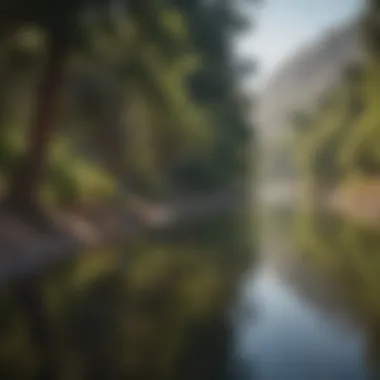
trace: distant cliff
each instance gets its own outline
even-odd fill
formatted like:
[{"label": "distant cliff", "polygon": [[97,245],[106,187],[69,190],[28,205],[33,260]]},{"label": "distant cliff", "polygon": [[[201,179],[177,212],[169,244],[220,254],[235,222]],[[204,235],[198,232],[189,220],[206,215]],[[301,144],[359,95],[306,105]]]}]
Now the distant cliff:
[{"label": "distant cliff", "polygon": [[362,53],[358,23],[350,22],[325,33],[314,42],[309,44],[297,52],[274,74],[261,94],[259,105],[259,126],[269,132],[277,133],[289,124],[289,118],[294,110],[306,110],[312,107],[321,95],[338,82],[342,68],[348,63],[360,59]]}]

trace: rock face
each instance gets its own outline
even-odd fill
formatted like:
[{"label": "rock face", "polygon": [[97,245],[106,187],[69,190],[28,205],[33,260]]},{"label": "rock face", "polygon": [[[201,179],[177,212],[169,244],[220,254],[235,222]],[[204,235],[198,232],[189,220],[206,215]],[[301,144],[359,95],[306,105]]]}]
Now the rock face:
[{"label": "rock face", "polygon": [[259,125],[267,132],[276,134],[289,124],[289,118],[293,111],[310,109],[320,96],[333,87],[339,80],[342,69],[350,62],[360,60],[362,53],[358,22],[351,22],[329,31],[312,43],[303,48],[285,63],[277,72],[268,83],[261,96],[259,104]]}]

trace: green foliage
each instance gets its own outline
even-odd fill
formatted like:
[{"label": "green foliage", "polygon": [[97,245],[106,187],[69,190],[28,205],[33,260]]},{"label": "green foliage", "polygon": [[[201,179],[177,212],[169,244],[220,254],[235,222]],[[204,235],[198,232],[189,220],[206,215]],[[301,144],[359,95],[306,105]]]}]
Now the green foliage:
[{"label": "green foliage", "polygon": [[[239,93],[238,83],[241,78],[240,62],[234,63],[230,43],[231,37],[248,25],[231,2],[218,1],[207,7],[200,2],[193,3],[170,1],[143,2],[139,0],[119,3],[119,14],[110,16],[116,3],[106,0],[95,4],[88,2],[55,2],[53,14],[48,16],[53,6],[44,2],[37,5],[19,0],[4,3],[4,20],[9,20],[1,36],[8,42],[6,28],[22,26],[27,20],[32,34],[36,31],[46,37],[56,38],[74,48],[67,53],[67,82],[60,113],[57,117],[54,146],[63,136],[71,141],[72,159],[65,158],[65,162],[49,164],[50,158],[46,156],[47,166],[52,166],[43,182],[57,190],[62,203],[69,203],[83,193],[81,184],[87,176],[81,175],[93,169],[80,169],[82,158],[100,173],[107,170],[119,184],[119,189],[128,184],[132,191],[152,194],[178,188],[185,191],[187,186],[206,190],[225,186],[246,173],[246,154],[251,136],[245,116],[245,104]],[[36,72],[23,74],[28,82],[18,93],[32,93],[34,84],[41,74],[42,54],[46,47],[40,37]],[[8,177],[13,174],[17,149],[13,144],[4,143],[2,150],[3,173]],[[112,31],[104,27],[104,21],[110,23]],[[3,66],[6,77],[11,67]],[[65,42],[60,40],[66,32],[68,37]]]},{"label": "green foliage", "polygon": [[[35,70],[26,70],[26,65],[20,65],[21,78],[7,114],[1,121],[0,172],[7,179],[12,176],[29,140],[28,127],[13,129],[11,122],[26,110],[25,123],[35,112],[27,106],[33,103],[40,80],[46,70],[44,58],[51,48],[65,46],[63,57],[66,77],[62,84],[59,107],[54,122],[47,126],[53,137],[48,143],[44,174],[39,191],[44,201],[68,207],[86,200],[112,198],[127,186],[151,196],[156,192],[200,190],[217,190],[228,187],[245,174],[246,152],[251,134],[244,116],[245,104],[239,93],[237,73],[229,43],[232,35],[245,23],[231,11],[223,10],[221,0],[206,8],[202,2],[154,1],[131,0],[127,2],[129,12],[120,12],[117,18],[102,17],[99,10],[107,11],[112,1],[71,1],[37,2],[19,0],[0,2],[2,29],[0,39],[8,44],[10,31],[25,25],[41,37],[37,49],[21,48],[22,61],[35,57]],[[51,278],[41,280],[43,308],[47,318],[47,330],[58,354],[54,367],[62,371],[62,378],[72,379],[121,378],[184,378],[176,375],[191,373],[192,364],[181,357],[194,354],[192,346],[209,344],[206,338],[197,342],[191,333],[201,324],[215,328],[222,309],[226,307],[231,286],[247,259],[247,249],[240,253],[236,239],[224,240],[218,236],[230,237],[236,232],[226,216],[196,229],[183,240],[169,238],[153,240],[152,246],[131,240],[129,246],[107,252],[92,252]],[[11,318],[14,307],[5,300],[2,306],[4,327],[12,318],[16,325],[4,330],[4,349],[0,350],[1,368],[17,368],[16,359],[21,360],[20,373],[3,374],[6,379],[34,378],[47,358],[29,335],[33,329],[29,317]],[[0,77],[8,77],[12,65],[0,66]],[[4,45],[0,44],[0,57],[8,55]],[[124,250],[128,250],[128,264],[124,263]],[[207,97],[202,96],[202,87],[207,87]]]},{"label": "green foliage", "polygon": [[[299,120],[294,124],[297,128],[297,142],[304,147],[299,155],[304,167],[303,173],[320,183],[339,182],[357,173],[369,176],[377,176],[380,172],[380,163],[378,151],[380,132],[379,124],[380,116],[377,105],[379,93],[379,58],[376,53],[372,54],[378,39],[377,32],[373,29],[375,20],[374,16],[378,10],[370,10],[363,22],[364,38],[371,38],[371,43],[365,44],[367,55],[362,63],[350,63],[344,72],[340,83],[333,93],[326,94],[328,101],[326,105],[320,105],[309,118],[307,130],[302,127],[303,133],[299,132]],[[305,123],[301,119],[301,124]]]},{"label": "green foliage", "polygon": [[181,187],[189,185],[193,188],[199,189],[222,186],[245,174],[246,155],[245,151],[251,140],[249,126],[245,118],[244,104],[238,95],[239,91],[237,85],[239,77],[236,73],[231,54],[230,38],[245,22],[244,18],[236,12],[232,2],[217,1],[208,7],[204,7],[200,2],[191,3],[183,1],[180,6],[186,14],[194,46],[198,50],[202,63],[201,68],[188,77],[188,82],[191,99],[209,110],[208,129],[213,142],[212,146],[205,154],[197,155],[185,155],[183,160],[174,172],[174,182],[179,181],[178,185]]},{"label": "green foliage", "polygon": [[[0,58],[8,56],[9,31],[25,26],[40,36],[36,49],[21,47],[20,81],[1,121],[0,172],[6,179],[11,178],[32,134],[28,127],[12,128],[13,119],[24,125],[34,115],[33,103],[46,69],[44,57],[53,49],[64,47],[60,56],[66,76],[59,91],[60,99],[54,120],[45,129],[53,138],[48,141],[39,194],[44,202],[68,208],[84,201],[114,198],[118,191],[131,190],[148,196],[193,190],[217,190],[228,187],[244,174],[246,151],[250,134],[244,115],[246,109],[239,93],[238,82],[240,78],[232,64],[231,33],[242,23],[221,9],[222,1],[206,8],[201,1],[179,5],[177,1],[127,1],[128,12],[122,12],[115,18],[103,17],[98,10],[108,10],[112,1],[77,1],[34,2],[19,0],[0,2],[2,29],[0,36]],[[65,379],[143,378],[160,379],[183,378],[192,372],[194,353],[209,351],[218,360],[210,340],[202,336],[204,327],[216,328],[218,340],[223,333],[223,321],[219,320],[248,255],[247,248],[241,254],[238,240],[230,236],[236,232],[227,216],[202,227],[198,225],[186,238],[175,230],[175,238],[154,236],[148,244],[130,240],[128,247],[111,248],[106,252],[91,252],[50,278],[41,279],[42,313],[46,318],[47,347],[53,349],[52,358],[46,358],[46,347],[39,347],[33,335],[33,316],[41,316],[40,310],[29,310],[32,315],[13,316],[20,311],[5,299],[1,306],[4,325],[0,355],[0,367],[12,372],[0,374],[7,379],[35,378],[47,360]],[[0,65],[0,76],[12,78],[9,88],[14,86],[11,64]],[[199,95],[204,85],[212,96],[205,98]],[[25,64],[33,55],[35,66],[31,71]],[[25,112],[25,120],[18,117]],[[124,250],[128,252],[126,265]]]}]

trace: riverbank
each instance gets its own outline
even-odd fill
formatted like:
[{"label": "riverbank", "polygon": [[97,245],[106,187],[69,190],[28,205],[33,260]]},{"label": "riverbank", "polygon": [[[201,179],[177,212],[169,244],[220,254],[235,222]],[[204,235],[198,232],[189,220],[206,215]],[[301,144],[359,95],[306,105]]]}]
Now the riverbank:
[{"label": "riverbank", "polygon": [[120,204],[93,204],[84,206],[73,211],[55,211],[51,213],[52,222],[57,226],[54,232],[41,231],[32,223],[23,220],[20,216],[3,211],[0,215],[0,282],[5,282],[21,276],[37,274],[50,266],[69,259],[80,252],[127,240],[130,236],[149,229],[164,229],[180,223],[185,223],[198,218],[223,212],[236,208],[241,200],[238,193],[230,190],[192,198],[185,198],[159,203],[144,202],[137,206],[133,207]]},{"label": "riverbank", "polygon": [[292,208],[300,206],[309,212],[315,209],[316,207],[325,212],[336,214],[349,219],[355,224],[363,225],[365,227],[374,228],[380,231],[380,178],[352,178],[338,185],[331,187],[321,186],[315,183],[310,183],[307,181],[302,181],[270,183],[263,186],[259,195],[261,205],[266,209],[269,207],[283,208],[290,207]]},{"label": "riverbank", "polygon": [[355,179],[343,184],[332,191],[330,193],[326,200],[327,208],[333,212],[351,220],[352,222],[368,228],[375,229],[380,231],[380,179],[376,178],[370,179]]},{"label": "riverbank", "polygon": [[[100,373],[102,378],[193,379],[210,379],[227,378],[231,359],[232,322],[228,317],[239,287],[241,273],[252,254],[241,237],[240,213],[228,210],[238,199],[225,195],[185,199],[179,211],[178,204],[171,223],[138,231],[117,243],[105,247],[66,253],[61,264],[52,266],[37,276],[32,276],[4,285],[0,302],[8,328],[1,332],[2,344],[0,363],[8,372],[0,378],[20,379],[20,366],[37,352],[38,356],[23,373],[25,379],[39,377],[40,371],[48,372],[47,378],[97,377]],[[26,324],[26,332],[18,332],[14,315],[20,316]],[[173,198],[169,205],[174,214]],[[154,207],[146,206],[146,213]],[[14,341],[19,345],[14,349]],[[73,254],[78,255],[67,260]]]}]

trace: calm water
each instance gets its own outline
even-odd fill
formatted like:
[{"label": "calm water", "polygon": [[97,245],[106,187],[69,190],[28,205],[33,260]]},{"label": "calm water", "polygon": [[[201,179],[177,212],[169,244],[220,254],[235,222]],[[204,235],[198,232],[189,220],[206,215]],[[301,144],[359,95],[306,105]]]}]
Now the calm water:
[{"label": "calm water", "polygon": [[[242,311],[235,314],[235,356],[239,358],[236,365],[244,368],[245,379],[266,380],[320,380],[324,379],[359,380],[378,378],[374,374],[379,361],[378,336],[380,289],[380,235],[353,226],[347,221],[327,215],[321,215],[317,212],[300,213],[294,205],[287,209],[280,204],[264,207],[261,232],[260,257],[254,271],[246,276],[242,287],[239,304]],[[254,311],[247,314],[245,310]]]},{"label": "calm water", "polygon": [[[277,202],[281,197],[275,194],[269,197],[270,206],[264,207],[260,216],[260,235],[243,234],[241,215],[225,215],[168,231],[138,236],[123,247],[111,247],[104,251],[83,253],[77,259],[38,278],[9,285],[0,291],[0,378],[10,380],[44,379],[77,380],[194,380],[372,380],[380,359],[380,235],[358,227],[347,221],[317,212],[302,212],[287,202]],[[255,245],[259,248],[255,255]]]},{"label": "calm water", "polygon": [[343,380],[350,379],[355,380],[366,379],[367,372],[364,363],[364,345],[363,338],[359,331],[350,331],[325,317],[306,303],[284,284],[271,269],[264,266],[259,269],[255,279],[248,281],[244,289],[244,302],[256,310],[256,314],[251,318],[243,318],[237,326],[236,331],[237,336],[236,349],[241,361],[248,369],[246,379],[273,380],[280,380],[308,379],[313,380],[330,379]]},{"label": "calm water", "polygon": [[0,290],[0,379],[13,380],[42,379],[77,380],[157,380],[230,379],[232,372],[232,345],[234,330],[228,315],[238,290],[242,271],[251,260],[251,250],[241,236],[240,215],[219,215],[219,216],[170,230],[136,236],[123,247],[117,246],[94,252],[81,252],[77,259],[36,278],[18,280]]}]

